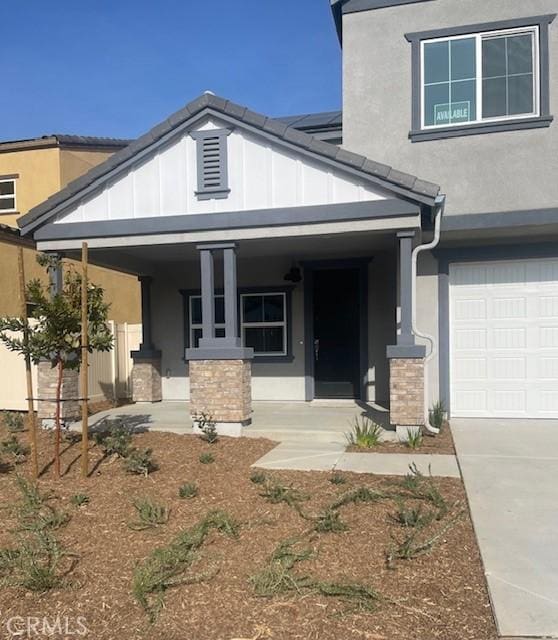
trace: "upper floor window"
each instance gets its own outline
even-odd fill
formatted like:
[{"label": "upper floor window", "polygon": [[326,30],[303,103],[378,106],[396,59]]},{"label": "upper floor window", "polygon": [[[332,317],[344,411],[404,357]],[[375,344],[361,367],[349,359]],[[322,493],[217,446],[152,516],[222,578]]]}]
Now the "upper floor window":
[{"label": "upper floor window", "polygon": [[405,34],[412,46],[413,70],[413,112],[411,139],[416,141],[507,130],[549,126],[553,119],[550,114],[549,27],[556,16],[548,15]]},{"label": "upper floor window", "polygon": [[423,127],[433,127],[469,124],[483,121],[535,116],[539,115],[538,36],[538,27],[520,29],[422,41],[423,79],[422,107]]},{"label": "upper floor window", "polygon": [[0,178],[0,213],[12,212],[16,211],[16,182],[15,178]]}]

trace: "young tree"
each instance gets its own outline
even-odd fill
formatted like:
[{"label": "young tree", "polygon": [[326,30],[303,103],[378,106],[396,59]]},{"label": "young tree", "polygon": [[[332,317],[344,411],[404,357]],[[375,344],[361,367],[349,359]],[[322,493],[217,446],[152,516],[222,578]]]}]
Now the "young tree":
[{"label": "young tree", "polygon": [[[79,369],[82,356],[82,334],[81,293],[82,276],[70,265],[65,265],[62,285],[58,291],[53,285],[46,286],[38,279],[31,280],[26,287],[27,302],[31,307],[30,317],[35,320],[27,326],[24,318],[0,318],[0,339],[8,349],[29,357],[33,363],[37,364],[41,361],[48,361],[57,372],[55,431],[55,470],[60,478],[61,402],[61,389],[65,369]],[[104,293],[103,289],[89,282],[87,288],[87,308],[88,330],[87,351],[111,351],[113,344],[113,337],[107,322],[107,317],[109,305],[103,301]],[[39,253],[36,261],[49,272],[61,267],[60,258]],[[26,333],[27,340],[21,338]]]}]

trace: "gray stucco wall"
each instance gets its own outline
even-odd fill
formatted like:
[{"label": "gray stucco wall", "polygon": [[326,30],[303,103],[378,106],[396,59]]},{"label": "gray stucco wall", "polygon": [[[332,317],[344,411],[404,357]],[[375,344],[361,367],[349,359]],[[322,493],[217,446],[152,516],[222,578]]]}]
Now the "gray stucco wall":
[{"label": "gray stucco wall", "polygon": [[[155,273],[152,288],[152,311],[153,339],[156,347],[162,351],[162,387],[164,400],[187,400],[189,396],[188,364],[183,361],[184,329],[183,299],[179,289],[199,289],[200,276],[198,263],[171,264]],[[378,251],[369,267],[369,370],[368,399],[385,407],[389,396],[389,366],[386,357],[386,346],[395,342],[396,282],[396,260],[394,251]],[[302,281],[292,290],[292,347],[294,358],[293,362],[261,363],[254,360],[252,391],[254,400],[305,401],[304,358],[304,289]],[[262,258],[240,259],[238,263],[238,287],[286,286],[283,275],[292,267],[292,259],[288,258]],[[216,287],[220,287],[220,267],[216,265]]]},{"label": "gray stucco wall", "polygon": [[[408,137],[411,126],[411,44],[404,38],[405,33],[553,13],[558,11],[557,0],[435,0],[345,15],[343,19],[344,147],[441,185],[448,197],[446,214],[473,213],[553,207],[558,206],[558,123],[554,122],[549,128],[495,133],[442,140],[412,143]],[[558,18],[550,26],[550,107],[552,116],[558,104]]]}]

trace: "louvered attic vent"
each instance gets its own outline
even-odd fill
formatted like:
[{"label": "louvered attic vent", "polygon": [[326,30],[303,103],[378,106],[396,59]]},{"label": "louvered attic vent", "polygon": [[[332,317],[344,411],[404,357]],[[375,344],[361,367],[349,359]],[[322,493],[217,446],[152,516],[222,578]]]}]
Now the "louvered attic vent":
[{"label": "louvered attic vent", "polygon": [[227,137],[232,132],[228,129],[214,129],[210,130],[196,131],[191,133],[197,144],[197,164],[198,186],[196,193],[198,199],[203,200],[215,198],[226,198],[230,192],[228,181]]}]

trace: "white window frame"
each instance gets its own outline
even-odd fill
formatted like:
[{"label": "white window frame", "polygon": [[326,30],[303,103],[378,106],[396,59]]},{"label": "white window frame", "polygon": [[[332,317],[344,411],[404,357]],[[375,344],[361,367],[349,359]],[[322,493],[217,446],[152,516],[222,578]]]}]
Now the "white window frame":
[{"label": "white window frame", "polygon": [[[510,29],[464,34],[464,35],[449,36],[420,40],[420,96],[421,130],[433,130],[443,128],[461,127],[485,123],[500,122],[531,118],[540,116],[540,30],[539,26],[529,26]],[[425,71],[424,67],[425,63],[424,49],[427,44],[439,42],[452,42],[450,41],[475,38],[476,46],[476,119],[471,121],[452,124],[425,125]],[[534,108],[533,112],[526,114],[518,114],[486,118],[482,118],[483,92],[482,61],[482,40],[493,38],[520,34],[531,34],[533,39],[533,102]]]},{"label": "white window frame", "polygon": [[[193,295],[189,297],[189,321],[190,325],[189,330],[189,343],[191,348],[193,348],[195,344],[194,335],[194,330],[203,330],[203,323],[192,323],[193,313],[193,300],[198,298],[201,302],[201,295]],[[225,329],[225,323],[215,323],[215,329]],[[216,294],[214,297],[215,299],[220,298],[224,299],[224,294]]]},{"label": "white window frame", "polygon": [[[245,328],[264,328],[283,327],[283,351],[279,352],[255,352],[254,356],[277,357],[284,357],[288,355],[288,347],[287,340],[288,336],[287,329],[287,294],[284,292],[263,291],[261,292],[243,293],[240,297],[241,319],[241,335],[242,343],[245,347]],[[265,297],[267,296],[281,296],[283,300],[283,321],[269,322],[244,322],[244,298],[249,297]]]},{"label": "white window frame", "polygon": [[0,209],[0,215],[6,213],[12,213],[17,211],[17,193],[16,178],[0,178],[0,183],[5,183],[9,182],[13,184],[13,194],[9,194],[5,195],[0,194],[0,200],[10,199],[14,199],[14,204],[13,208],[9,209]]}]

